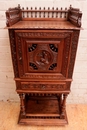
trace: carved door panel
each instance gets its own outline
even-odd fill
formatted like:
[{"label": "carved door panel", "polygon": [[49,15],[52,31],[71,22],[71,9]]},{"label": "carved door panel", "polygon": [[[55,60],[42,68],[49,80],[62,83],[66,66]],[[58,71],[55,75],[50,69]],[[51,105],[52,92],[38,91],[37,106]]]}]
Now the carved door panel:
[{"label": "carved door panel", "polygon": [[42,39],[42,42],[41,40],[31,41],[28,39],[29,40],[24,40],[24,43],[26,47],[27,51],[25,58],[26,58],[27,66],[28,67],[26,71],[28,70],[28,72],[54,72],[52,73],[56,72],[60,72],[61,70],[62,57],[63,49],[63,40],[54,41],[53,39],[53,41],[49,40],[50,41],[46,40],[46,41]]},{"label": "carved door panel", "polygon": [[71,42],[72,35],[72,31],[54,31],[56,32],[52,31],[40,31],[40,30],[36,32],[31,31],[27,31],[25,30],[21,32],[22,31],[19,30],[15,31],[16,40],[17,58],[18,60],[19,74],[21,78],[34,78],[39,79],[37,78],[43,79],[43,80],[47,78],[50,79],[64,79],[66,78],[69,61],[69,57]]}]

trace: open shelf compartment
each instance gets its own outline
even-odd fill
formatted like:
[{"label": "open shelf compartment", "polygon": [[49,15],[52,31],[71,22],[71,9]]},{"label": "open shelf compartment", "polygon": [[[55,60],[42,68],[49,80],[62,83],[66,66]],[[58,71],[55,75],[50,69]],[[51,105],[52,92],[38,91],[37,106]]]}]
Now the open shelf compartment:
[{"label": "open shelf compartment", "polygon": [[31,97],[26,96],[25,101],[25,113],[26,113],[24,117],[20,111],[20,114],[18,123],[20,124],[33,125],[64,125],[68,123],[66,113],[65,111],[65,118],[63,119],[61,119],[60,113],[61,115],[60,106],[58,101],[58,97],[52,96],[54,97],[49,96],[47,97],[29,96]]}]

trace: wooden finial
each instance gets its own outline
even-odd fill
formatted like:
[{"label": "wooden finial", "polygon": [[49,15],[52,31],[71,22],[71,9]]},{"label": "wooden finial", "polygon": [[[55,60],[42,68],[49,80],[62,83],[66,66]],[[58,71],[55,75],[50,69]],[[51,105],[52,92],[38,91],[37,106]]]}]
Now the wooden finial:
[{"label": "wooden finial", "polygon": [[20,4],[18,4],[18,8],[20,9]]},{"label": "wooden finial", "polygon": [[72,7],[72,5],[70,5],[70,10]]}]

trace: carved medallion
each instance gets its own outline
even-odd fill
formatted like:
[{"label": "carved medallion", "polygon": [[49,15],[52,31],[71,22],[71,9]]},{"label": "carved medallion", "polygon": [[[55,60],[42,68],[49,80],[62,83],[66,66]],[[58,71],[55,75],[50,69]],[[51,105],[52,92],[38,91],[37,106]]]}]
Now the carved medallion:
[{"label": "carved medallion", "polygon": [[51,62],[52,62],[51,54],[47,51],[45,50],[39,50],[37,54],[36,52],[35,60],[36,58],[36,63],[41,66],[49,65],[50,63]]},{"label": "carved medallion", "polygon": [[33,42],[31,42],[31,43],[27,41],[28,51],[28,65],[29,65],[28,67],[30,72],[39,71],[50,71],[55,69],[57,72],[57,68],[55,67],[57,67],[58,51],[58,44],[48,44],[38,43],[37,41],[37,44]]}]

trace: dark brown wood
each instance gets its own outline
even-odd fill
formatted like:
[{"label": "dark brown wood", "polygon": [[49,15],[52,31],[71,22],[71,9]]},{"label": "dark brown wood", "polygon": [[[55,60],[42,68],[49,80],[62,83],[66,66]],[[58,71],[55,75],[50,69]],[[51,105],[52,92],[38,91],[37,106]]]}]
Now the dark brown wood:
[{"label": "dark brown wood", "polygon": [[11,26],[16,23],[22,19],[21,12],[22,14],[20,7],[20,5],[18,5],[18,7],[13,8],[9,8],[6,12],[6,23],[7,27]]},{"label": "dark brown wood", "polygon": [[20,112],[18,124],[33,125],[64,125],[68,123],[66,112],[66,100],[67,96],[70,92],[70,86],[72,81],[72,77],[74,66],[79,36],[81,24],[81,18],[82,14],[79,9],[75,9],[70,6],[69,11],[66,7],[63,11],[63,9],[54,8],[50,9],[50,7],[41,9],[41,7],[38,9],[36,6],[34,10],[33,7],[24,9],[23,7],[21,10],[20,6],[15,8],[11,8],[6,11],[7,23],[7,27],[9,31],[10,44],[13,64],[14,74],[14,79],[16,83],[16,91],[19,95],[20,99]]},{"label": "dark brown wood", "polygon": [[81,21],[82,13],[79,9],[75,8],[74,7],[73,9],[71,5],[69,11],[68,16],[68,20],[72,23],[78,27],[81,27]]}]

